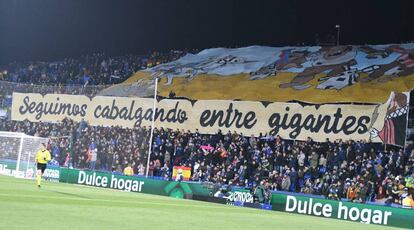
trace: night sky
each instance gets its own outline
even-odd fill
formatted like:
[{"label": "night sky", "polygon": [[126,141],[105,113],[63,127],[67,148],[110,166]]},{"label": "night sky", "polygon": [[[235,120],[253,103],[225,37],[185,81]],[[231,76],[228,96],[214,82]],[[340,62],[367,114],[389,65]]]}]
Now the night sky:
[{"label": "night sky", "polygon": [[335,34],[335,24],[341,24],[341,44],[375,44],[414,41],[414,1],[410,0],[357,0],[333,0],[329,1],[299,0],[272,1],[262,0],[251,1],[233,0],[73,0],[0,0],[0,65],[13,61],[46,60],[59,60],[65,57],[73,57],[98,51],[102,51],[112,55],[131,53],[139,54],[154,50],[164,51],[171,49],[196,48],[200,49],[220,46],[233,47],[252,45],[284,46],[302,44],[314,44],[316,33],[321,39],[330,34]]}]

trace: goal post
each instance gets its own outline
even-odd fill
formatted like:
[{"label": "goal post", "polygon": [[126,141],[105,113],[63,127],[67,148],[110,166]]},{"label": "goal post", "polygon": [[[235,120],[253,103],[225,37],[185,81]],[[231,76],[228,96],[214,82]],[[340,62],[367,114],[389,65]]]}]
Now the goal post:
[{"label": "goal post", "polygon": [[0,132],[0,174],[18,177],[33,178],[35,173],[35,167],[34,162],[36,153],[39,148],[41,143],[49,143],[49,138],[38,137],[27,135],[23,133],[13,132]]}]

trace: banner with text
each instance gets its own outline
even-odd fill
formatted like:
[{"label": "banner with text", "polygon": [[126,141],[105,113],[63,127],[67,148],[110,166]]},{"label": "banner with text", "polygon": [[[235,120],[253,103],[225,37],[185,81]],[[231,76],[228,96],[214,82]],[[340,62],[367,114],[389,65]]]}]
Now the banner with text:
[{"label": "banner with text", "polygon": [[181,198],[191,199],[193,194],[201,196],[208,196],[211,191],[200,183],[189,183],[172,181],[156,180],[142,177],[119,175],[121,174],[114,174],[102,172],[95,172],[87,170],[70,169],[61,167],[60,169],[59,182],[70,183],[90,186],[115,189],[131,192],[145,193],[159,195]]},{"label": "banner with text", "polygon": [[[387,103],[374,105],[331,104],[313,105],[305,105],[298,103],[265,103],[249,101],[203,100],[192,102],[187,100],[163,99],[156,103],[155,126],[160,127],[195,131],[197,129],[202,133],[214,134],[220,128],[223,132],[236,131],[245,135],[255,135],[264,134],[279,135],[283,138],[290,139],[305,140],[308,136],[317,141],[324,141],[328,138],[333,139],[341,139],[368,140],[403,146],[404,142],[408,107],[408,93],[392,93]],[[137,98],[97,96],[91,99],[85,96],[58,94],[48,94],[44,96],[40,94],[29,94],[13,93],[12,114],[12,120],[22,121],[26,119],[33,122],[58,122],[68,118],[78,121],[83,119],[92,125],[132,127],[137,126],[150,126],[152,117],[152,98]]]},{"label": "banner with text", "polygon": [[271,202],[273,210],[322,217],[353,221],[368,224],[373,224],[398,227],[401,228],[405,228],[414,229],[414,210],[413,210],[375,205],[362,204],[349,202],[343,202],[319,198],[315,198],[299,195],[292,195],[273,193]]}]

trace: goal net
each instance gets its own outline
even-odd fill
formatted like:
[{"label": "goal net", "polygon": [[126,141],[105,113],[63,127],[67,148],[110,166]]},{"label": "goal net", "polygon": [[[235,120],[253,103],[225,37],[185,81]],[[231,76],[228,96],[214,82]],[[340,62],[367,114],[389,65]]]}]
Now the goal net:
[{"label": "goal net", "polygon": [[18,177],[30,178],[34,177],[36,171],[34,162],[36,153],[39,150],[41,143],[48,143],[49,139],[47,138],[38,137],[27,135],[23,133],[9,132],[0,132],[0,174]]}]

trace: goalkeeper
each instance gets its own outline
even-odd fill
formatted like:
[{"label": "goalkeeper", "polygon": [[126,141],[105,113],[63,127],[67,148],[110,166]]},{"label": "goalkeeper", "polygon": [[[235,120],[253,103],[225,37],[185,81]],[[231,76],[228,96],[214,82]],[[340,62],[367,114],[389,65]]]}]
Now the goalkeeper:
[{"label": "goalkeeper", "polygon": [[42,142],[40,149],[36,154],[35,163],[37,166],[37,174],[36,179],[37,185],[40,189],[40,187],[42,175],[44,172],[47,166],[47,163],[51,160],[51,156],[50,152],[46,149],[46,145],[43,143]]}]

